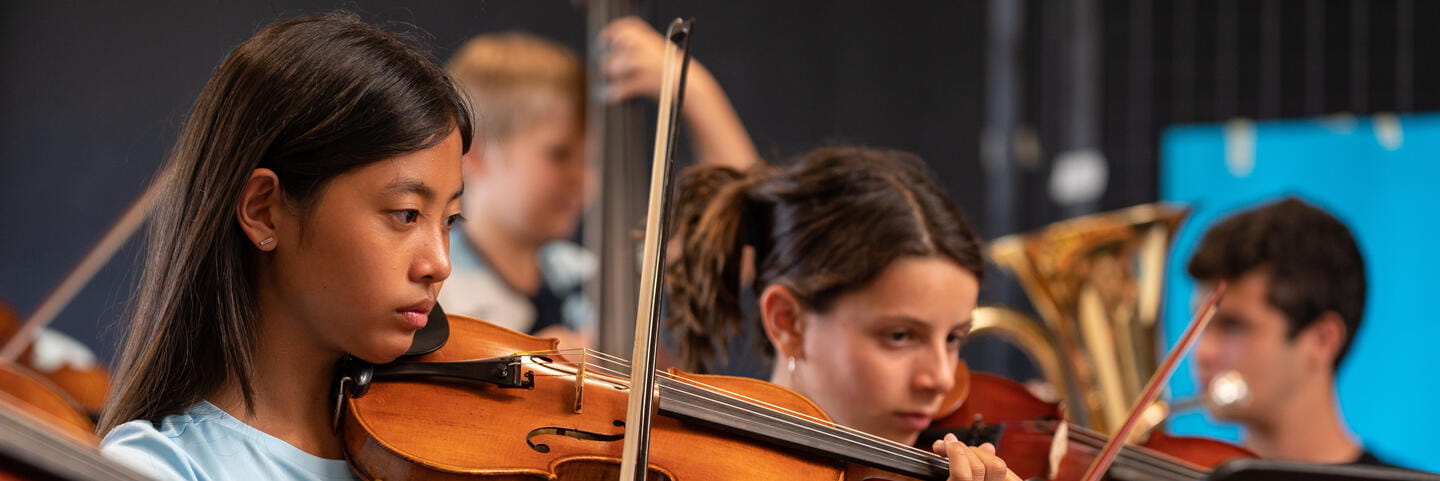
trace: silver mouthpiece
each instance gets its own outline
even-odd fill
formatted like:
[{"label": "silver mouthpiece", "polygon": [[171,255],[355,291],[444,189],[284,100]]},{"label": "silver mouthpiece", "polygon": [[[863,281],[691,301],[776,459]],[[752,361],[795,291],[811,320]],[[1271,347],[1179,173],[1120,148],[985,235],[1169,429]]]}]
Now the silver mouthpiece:
[{"label": "silver mouthpiece", "polygon": [[1170,408],[1170,412],[1183,412],[1205,407],[1213,411],[1221,410],[1240,405],[1249,400],[1250,393],[1246,381],[1237,371],[1230,370],[1219,373],[1211,382],[1205,394],[1173,403]]}]

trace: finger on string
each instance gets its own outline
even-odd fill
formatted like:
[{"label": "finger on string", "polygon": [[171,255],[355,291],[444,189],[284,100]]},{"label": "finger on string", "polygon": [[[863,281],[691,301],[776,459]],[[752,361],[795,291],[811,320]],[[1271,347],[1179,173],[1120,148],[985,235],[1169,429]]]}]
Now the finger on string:
[{"label": "finger on string", "polygon": [[985,450],[976,448],[974,453],[982,462],[986,468],[987,481],[1001,481],[1005,479],[1006,475],[1009,471],[1008,467],[1004,461],[993,453],[993,447],[990,453],[986,453]]},{"label": "finger on string", "polygon": [[[1005,481],[1023,481],[1021,478],[1008,468],[1008,463],[998,456],[996,447],[993,443],[986,442],[977,447],[976,449],[988,456],[992,457],[997,463],[995,466],[997,472],[1003,472]],[[987,473],[991,472],[987,469]]]},{"label": "finger on string", "polygon": [[985,481],[985,465],[970,451],[969,447],[960,442],[952,433],[947,433],[943,439],[944,446],[951,465],[951,475],[961,480],[972,481]]}]

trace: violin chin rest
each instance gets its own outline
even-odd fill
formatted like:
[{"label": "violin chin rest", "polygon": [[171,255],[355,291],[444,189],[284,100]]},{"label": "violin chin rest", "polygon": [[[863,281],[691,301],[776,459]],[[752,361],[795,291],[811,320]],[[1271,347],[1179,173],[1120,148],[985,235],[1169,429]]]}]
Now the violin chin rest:
[{"label": "violin chin rest", "polygon": [[402,356],[407,357],[418,356],[431,353],[444,346],[448,339],[450,332],[450,328],[448,318],[438,303],[430,311],[426,325],[415,333],[410,347]]}]

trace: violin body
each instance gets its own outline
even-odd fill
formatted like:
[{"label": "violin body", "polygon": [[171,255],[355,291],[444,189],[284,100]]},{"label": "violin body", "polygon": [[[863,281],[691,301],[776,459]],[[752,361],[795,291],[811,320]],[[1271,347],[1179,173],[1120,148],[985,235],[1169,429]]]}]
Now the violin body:
[{"label": "violin body", "polygon": [[[97,417],[103,408],[109,393],[110,379],[104,367],[97,364],[87,368],[78,368],[66,365],[51,371],[41,371],[27,361],[32,359],[35,346],[32,344],[20,354],[18,361],[30,374],[42,377],[52,386],[62,392],[75,403],[82,412],[93,419]],[[0,346],[5,343],[20,330],[20,324],[13,312],[4,305],[0,305]]]},{"label": "violin body", "polygon": [[52,427],[70,437],[75,442],[91,446],[98,446],[98,439],[94,433],[95,427],[89,418],[84,415],[76,402],[53,385],[49,381],[23,366],[0,364],[0,399],[36,418],[45,421]]},{"label": "violin body", "polygon": [[[78,371],[67,367],[52,373],[39,373],[22,364],[0,363],[0,399],[33,417],[43,421],[78,443],[89,446],[98,446],[95,427],[88,414],[96,413],[103,404],[109,378],[99,369],[94,372]],[[0,345],[20,330],[11,310],[0,304]],[[88,399],[95,402],[93,410],[73,396],[75,392],[97,394],[99,399]],[[21,359],[28,359],[33,346],[25,351]]]},{"label": "violin body", "polygon": [[[340,427],[347,457],[361,478],[393,481],[419,479],[554,480],[614,480],[619,474],[628,384],[607,373],[581,369],[583,360],[545,353],[541,361],[522,366],[533,384],[527,388],[419,382],[376,382],[361,396],[346,397]],[[773,479],[802,480],[840,480],[845,474],[842,462],[772,449],[745,438],[662,416],[655,416],[649,458],[650,480]],[[450,315],[451,339],[443,348],[416,360],[439,362],[497,358],[517,353],[554,351],[557,341],[532,337],[467,317]],[[824,412],[807,399],[783,387],[753,379],[683,374],[672,370],[673,375],[825,420]]]},{"label": "violin body", "polygon": [[[1075,426],[1065,426],[1069,434],[1065,440],[1064,455],[1057,464],[1058,470],[1050,476],[1050,455],[1057,431],[1064,422],[1058,404],[1045,402],[1032,395],[1023,385],[1005,378],[972,371],[968,376],[972,394],[958,410],[932,424],[932,428],[974,429],[978,423],[1000,433],[996,443],[997,453],[1017,475],[1024,479],[1037,478],[1053,481],[1079,480],[1105,441],[1104,437]],[[1196,479],[1229,459],[1257,457],[1244,448],[1211,439],[1172,436],[1156,431],[1138,445],[1129,445],[1125,449],[1130,460],[1117,461],[1106,477],[1110,479],[1152,479],[1157,471]]]}]

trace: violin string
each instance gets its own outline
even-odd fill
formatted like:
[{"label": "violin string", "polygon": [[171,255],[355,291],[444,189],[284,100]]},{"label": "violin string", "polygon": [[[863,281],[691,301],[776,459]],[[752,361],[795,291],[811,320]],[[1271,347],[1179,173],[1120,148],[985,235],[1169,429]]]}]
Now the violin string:
[{"label": "violin string", "polygon": [[[724,414],[728,411],[740,410],[764,419],[789,424],[797,428],[820,434],[806,436],[816,440],[839,439],[849,440],[831,432],[825,432],[813,424],[822,423],[828,426],[828,422],[817,419],[776,406],[771,406],[776,410],[785,411],[793,417],[806,418],[804,424],[798,424],[791,420],[776,416],[765,411],[762,406],[760,412],[748,406],[735,404],[727,410],[717,409],[708,407],[717,402],[724,402],[722,397],[716,397],[713,392],[707,392],[703,394],[685,390],[690,388],[682,387],[690,380],[678,379],[667,374],[661,376],[672,384],[661,384],[661,388],[669,392],[671,400],[682,400],[678,396],[684,396],[694,399],[703,399],[712,403],[703,405],[688,402],[684,403],[711,412]],[[923,460],[908,456],[919,450],[895,443],[908,451],[891,452],[886,454],[910,457],[917,462]],[[618,376],[619,372],[599,365],[592,368]],[[874,437],[867,433],[854,432],[865,437]],[[877,438],[877,440],[892,443],[892,441]],[[547,363],[551,365],[570,363]],[[769,404],[759,400],[759,404]]]},{"label": "violin string", "polygon": [[[1140,466],[1146,466],[1152,469],[1170,473],[1182,479],[1197,479],[1204,475],[1203,471],[1166,459],[1140,452],[1134,446],[1126,446],[1119,453],[1121,459],[1130,461],[1123,466],[1130,468],[1136,468]],[[1082,427],[1072,426],[1070,439],[1086,447],[1098,450],[1105,444],[1105,438],[1100,435]]]},{"label": "violin string", "polygon": [[[1173,472],[1188,479],[1194,479],[1203,475],[1202,471],[1168,460],[1151,455],[1137,452],[1132,447],[1128,446],[1120,451],[1121,458],[1127,458],[1134,462],[1151,465],[1157,468]],[[1083,445],[1097,450],[1102,448],[1106,440],[1103,436],[1091,430],[1081,427],[1071,426],[1071,438]]]},{"label": "violin string", "polygon": [[[1094,448],[1102,447],[1107,440],[1107,438],[1099,433],[1087,428],[1072,425],[1071,430],[1072,438],[1086,446]],[[1127,445],[1127,449],[1131,448]]]},{"label": "violin string", "polygon": [[[1122,465],[1128,468],[1146,471],[1151,475],[1168,475],[1179,476],[1183,479],[1193,479],[1200,476],[1200,473],[1190,468],[1140,453],[1134,453],[1127,448],[1121,452],[1122,458],[1128,462]],[[905,457],[915,461],[923,461],[912,456],[917,452],[930,456],[926,452],[865,433],[842,425],[838,427],[861,437],[872,438],[883,443],[892,443],[898,445],[903,451],[896,451],[892,450],[887,454]],[[831,423],[813,417],[761,401],[751,400],[757,404],[767,405],[773,408],[810,421],[827,425]],[[689,379],[675,378],[667,373],[662,373],[662,377],[679,380],[686,384],[694,383],[699,384],[707,388],[729,392],[713,386],[704,385]],[[607,355],[596,356],[622,366],[627,363],[622,359]],[[624,375],[604,367],[596,365],[598,369],[610,372],[623,381]],[[1083,444],[1093,448],[1094,444],[1093,439],[1082,438],[1076,440]],[[736,397],[749,399],[746,396],[730,393]],[[696,393],[684,393],[695,397]],[[749,412],[756,413],[750,409],[744,409]],[[833,437],[833,434],[826,433],[827,436]],[[740,405],[733,408],[745,408]],[[1162,464],[1157,467],[1157,462]],[[1156,470],[1162,471],[1156,474]],[[765,416],[771,418],[775,416]],[[865,446],[871,448],[875,446]]]},{"label": "violin string", "polygon": [[[711,391],[715,391],[733,398],[772,409],[816,423],[827,424],[833,424],[838,428],[854,435],[869,438],[875,441],[890,444],[909,451],[916,451],[913,447],[842,425],[836,424],[829,420],[817,418],[813,416],[795,411],[781,406],[777,406],[762,400],[753,399],[748,396],[721,388],[705,384],[692,379],[676,377],[667,372],[658,372],[661,377],[676,380]],[[589,354],[594,355],[598,358],[605,359],[618,365],[621,370],[628,371],[629,365],[628,361],[609,354],[597,351],[590,351]],[[575,348],[566,351],[580,351],[583,349]]]},{"label": "violin string", "polygon": [[[1143,455],[1136,456],[1127,449],[1122,452],[1124,459],[1131,461],[1138,461],[1138,465],[1131,465],[1136,463],[1125,462],[1122,466],[1132,469],[1143,471],[1152,476],[1162,476],[1172,479],[1194,479],[1200,476],[1199,472],[1177,465],[1168,469],[1164,466],[1156,466],[1151,463],[1157,461],[1164,462],[1152,457],[1148,459]],[[930,457],[929,453],[901,444],[896,443],[903,451],[891,451],[885,454],[904,457],[914,461],[924,462],[924,459],[917,459],[912,455],[918,452]],[[813,418],[802,413],[796,413],[785,408],[771,405],[775,409],[788,412],[794,416],[805,418],[812,422],[817,422],[827,425],[830,423]],[[686,384],[695,383],[713,389],[724,390],[688,379],[680,378],[675,378],[667,373],[663,377],[678,380]],[[612,373],[618,380],[623,382],[624,375],[614,370],[596,365],[596,369]],[[748,412],[770,418],[776,418],[741,406],[737,406],[730,409],[741,408]],[[875,437],[867,433],[846,429],[862,437]],[[830,433],[821,433],[826,435],[822,438],[810,437],[814,439],[833,439],[834,435]],[[684,403],[684,404],[715,412],[719,410],[700,407],[693,403]],[[1093,447],[1093,441],[1081,438],[1082,443]],[[696,393],[684,392],[679,393],[696,397]],[[794,423],[783,419],[776,420],[794,425]],[[881,437],[878,441],[894,443]],[[613,361],[616,364],[623,364],[623,360]],[[755,401],[759,404],[770,405],[762,401]],[[573,363],[556,363],[552,361],[551,364],[575,364]],[[861,445],[861,447],[873,448],[876,446],[867,446]],[[736,394],[730,393],[738,397],[746,397]],[[803,428],[810,428],[807,426],[796,426]],[[1175,470],[1184,470],[1185,472],[1179,472]],[[838,426],[842,428],[849,428],[844,426]],[[1164,463],[1172,465],[1174,463]]]},{"label": "violin string", "polygon": [[[1121,451],[1121,457],[1130,462],[1124,463],[1125,467],[1139,470],[1150,471],[1146,474],[1156,475],[1155,470],[1160,470],[1166,473],[1177,475],[1185,479],[1194,479],[1200,477],[1202,473],[1178,464],[1146,454],[1137,452],[1128,447]],[[922,450],[898,443],[841,425],[836,426],[841,429],[863,437],[868,437],[883,443],[894,444],[904,451],[904,455],[917,452],[930,455]],[[828,422],[818,419],[758,400],[750,400],[755,403],[769,406],[815,422],[829,424]],[[681,381],[698,384],[705,388],[718,390],[737,398],[750,399],[745,396],[712,386],[705,385],[689,379],[681,379]],[[1092,447],[1096,447],[1098,442],[1091,438],[1082,438],[1082,444]],[[1099,445],[1103,445],[1103,441],[1099,441]]]},{"label": "violin string", "polygon": [[[731,403],[727,409],[710,408],[710,404],[699,404],[687,402],[685,404],[710,412],[729,416],[732,411],[742,411],[754,417],[774,423],[783,423],[792,427],[791,432],[812,440],[828,440],[844,443],[853,448],[865,449],[873,453],[880,450],[879,455],[902,458],[912,462],[933,465],[945,459],[908,446],[862,432],[847,428],[840,433],[827,421],[817,419],[775,405],[769,410],[759,406],[749,406]],[[726,402],[723,396],[717,397],[714,392],[705,391],[702,395],[685,389],[695,389],[685,385],[693,381],[682,379],[678,384],[673,376],[665,375],[664,378],[670,380],[671,384],[661,384],[662,388],[668,391],[670,401],[683,400],[680,396],[707,401],[712,404],[719,402]],[[789,412],[791,418],[800,417],[806,419],[801,423],[776,415],[775,410]],[[619,373],[602,366],[594,366],[595,369],[615,374],[617,378],[623,378]],[[854,438],[868,438],[872,441],[868,444]],[[754,401],[759,404],[769,404],[762,401]],[[547,364],[567,364],[551,362]]]},{"label": "violin string", "polygon": [[[704,389],[717,392],[727,396],[782,412],[811,422],[832,425],[839,429],[854,435],[868,438],[874,441],[889,444],[908,451],[917,451],[924,452],[913,447],[842,425],[837,424],[832,421],[818,418],[761,400],[754,399],[748,396],[715,386],[708,385],[693,379],[676,377],[664,371],[658,373],[662,377],[675,380]],[[628,371],[629,364],[626,360],[599,351],[589,351],[598,358],[605,359],[618,365],[620,369]],[[581,351],[577,347],[566,351]],[[704,394],[714,394],[708,392]]]},{"label": "violin string", "polygon": [[679,402],[686,402],[686,398],[714,403],[719,402],[728,409],[713,409],[705,405],[689,404],[721,414],[733,416],[736,411],[743,412],[762,419],[783,424],[801,430],[800,434],[815,440],[829,440],[846,444],[851,448],[867,450],[873,453],[901,458],[909,461],[933,465],[942,459],[937,456],[926,458],[920,450],[903,445],[889,446],[885,443],[878,443],[842,429],[837,429],[828,424],[821,424],[792,415],[786,416],[782,413],[759,406],[731,402],[722,397],[707,396],[674,388],[679,386],[668,386],[677,394],[687,395],[673,398]]},{"label": "violin string", "polygon": [[[690,392],[682,392],[683,394],[705,398],[713,402],[729,403],[731,409],[743,409],[751,413],[764,416],[772,420],[795,424],[789,420],[776,417],[762,411],[756,411],[748,406],[732,403],[728,399],[736,399],[757,407],[799,418],[810,423],[823,425],[831,429],[840,431],[851,436],[865,438],[882,446],[873,446],[884,450],[888,450],[887,454],[906,457],[913,461],[925,462],[929,457],[938,457],[922,450],[845,426],[835,424],[831,421],[818,418],[783,407],[714,386],[707,385],[692,379],[679,378],[665,372],[659,372],[661,378],[678,381],[683,385],[693,385],[706,390],[702,393]],[[624,368],[628,362],[607,354],[599,353],[597,357],[614,363]],[[623,381],[625,376],[602,366],[594,366],[612,374]],[[815,430],[809,425],[795,425],[799,427]],[[821,432],[832,438],[838,434]],[[716,391],[727,396],[715,397]]]},{"label": "violin string", "polygon": [[922,450],[859,430],[832,421],[819,418],[787,408],[756,399],[721,388],[705,384],[692,379],[679,378],[679,381],[696,389],[703,389],[709,391],[717,391],[725,396],[718,398],[723,402],[728,402],[730,397],[745,402],[778,411],[785,414],[802,419],[811,423],[818,423],[838,430],[850,435],[869,439],[869,440],[887,445],[906,454],[912,454],[916,452],[925,453]]},{"label": "violin string", "polygon": [[[915,462],[930,463],[944,458],[913,447],[815,417],[691,379],[681,378],[662,371],[656,373],[662,378],[674,381],[688,389],[699,389],[719,392],[722,396],[714,397],[712,392],[699,393],[685,391],[661,384],[662,389],[668,387],[674,393],[721,404],[767,420],[783,423],[812,433],[809,438],[819,440],[840,440],[856,447],[880,451],[884,454],[901,457]],[[1177,476],[1181,479],[1194,479],[1203,475],[1193,469],[1170,461],[1134,451],[1128,447],[1120,452],[1120,457],[1130,462],[1122,465],[1127,468],[1145,471],[1147,475]],[[628,361],[599,351],[578,348],[562,350],[528,353],[532,355],[580,353],[600,360],[613,363],[622,369],[628,367]],[[615,377],[617,382],[624,383],[628,374],[606,367],[587,359],[587,366]],[[1080,430],[1073,439],[1088,447],[1098,447],[1095,435]],[[816,424],[851,435],[867,439],[879,444],[856,443],[852,438],[815,428]],[[712,412],[727,413],[727,410],[716,409],[689,402],[684,404]],[[781,414],[807,421],[803,425],[774,414]],[[550,361],[544,365],[575,365],[579,363]],[[747,406],[730,400],[727,396],[751,405]]]},{"label": "violin string", "polygon": [[[816,436],[814,435],[804,436],[814,441],[831,441],[840,445],[829,451],[834,453],[845,454],[849,450],[863,450],[873,456],[877,456],[885,459],[895,459],[925,466],[931,469],[949,472],[949,463],[944,457],[932,456],[927,459],[908,456],[903,453],[885,452],[875,449],[876,445],[865,443],[858,439],[833,434]],[[719,415],[734,419],[745,419],[744,417],[736,413],[734,409],[718,410]],[[669,401],[679,404],[693,406],[697,409],[707,409],[707,407],[690,402],[683,398],[673,398]],[[854,458],[863,460],[866,456],[849,454]],[[878,462],[881,467],[890,463]],[[927,468],[911,468],[922,471]],[[807,426],[797,426],[804,430]],[[894,465],[890,464],[891,469],[896,469]],[[690,399],[699,399],[692,396]],[[789,422],[782,419],[781,422]]]},{"label": "violin string", "polygon": [[[710,412],[725,413],[729,410],[739,410],[768,421],[783,423],[808,432],[808,438],[819,440],[837,440],[856,447],[879,452],[884,455],[901,457],[914,462],[933,464],[946,459],[916,448],[821,419],[720,388],[660,372],[660,376],[676,384],[669,385],[661,384],[662,388],[669,387],[673,393],[724,405],[728,410],[716,409],[689,403]],[[615,376],[618,382],[624,382],[625,376],[614,370],[587,361],[586,365]],[[620,365],[628,364],[625,360],[602,354],[598,358]],[[787,415],[791,418],[799,418],[804,423],[799,423],[776,414]],[[551,362],[542,364],[577,364],[573,362]],[[688,391],[684,389],[704,389],[704,392]],[[855,438],[869,440],[869,444],[859,442]],[[716,396],[716,391],[729,396]],[[528,355],[541,355],[546,354],[535,352]],[[733,399],[747,404],[735,403]],[[692,387],[698,384],[705,387]]]},{"label": "violin string", "polygon": [[[1133,446],[1126,446],[1120,452],[1120,460],[1129,462],[1117,464],[1126,468],[1139,470],[1150,476],[1169,476],[1173,479],[1195,480],[1204,476],[1205,472],[1153,455],[1140,452]],[[1071,425],[1069,440],[1090,448],[1098,450],[1104,443],[1104,439],[1082,427]]]}]

